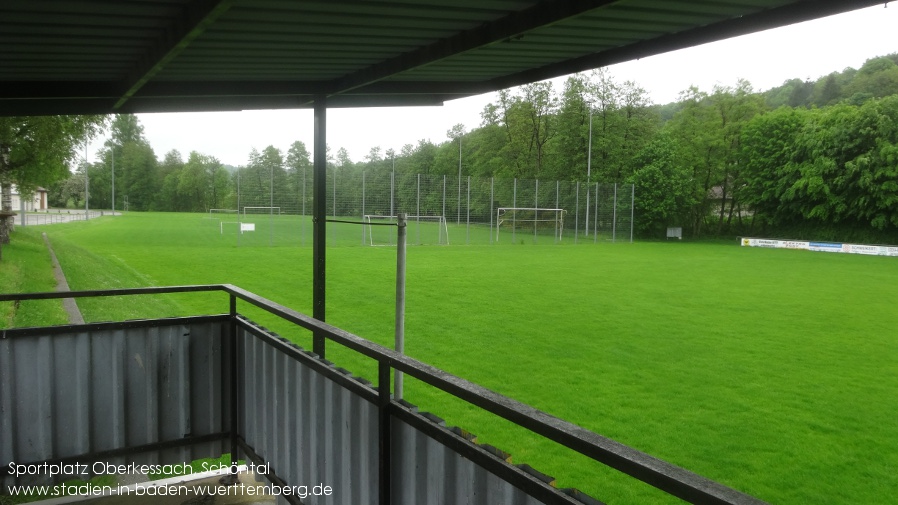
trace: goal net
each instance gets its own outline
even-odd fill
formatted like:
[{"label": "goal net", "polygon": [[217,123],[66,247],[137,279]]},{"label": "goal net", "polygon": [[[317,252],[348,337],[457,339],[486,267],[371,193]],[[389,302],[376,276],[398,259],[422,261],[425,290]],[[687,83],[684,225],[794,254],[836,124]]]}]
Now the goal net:
[{"label": "goal net", "polygon": [[513,232],[520,231],[537,234],[553,235],[556,240],[561,240],[564,226],[565,209],[557,208],[546,208],[498,207],[496,215],[496,241],[499,241],[500,232],[503,230]]},{"label": "goal net", "polygon": [[[446,218],[441,215],[408,215],[407,220],[408,243],[449,245],[448,228]],[[398,220],[397,216],[385,215],[364,215],[363,219],[366,224],[367,243],[372,246],[396,245],[397,231],[395,226],[381,226],[381,224],[396,224]]]}]

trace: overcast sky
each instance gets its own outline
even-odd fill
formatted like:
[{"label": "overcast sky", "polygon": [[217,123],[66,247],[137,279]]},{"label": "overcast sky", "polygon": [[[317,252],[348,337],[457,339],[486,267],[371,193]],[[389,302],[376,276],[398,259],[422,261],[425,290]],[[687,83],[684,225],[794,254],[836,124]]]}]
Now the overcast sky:
[{"label": "overcast sky", "polygon": [[[709,92],[715,84],[733,86],[741,77],[750,81],[756,90],[765,90],[779,85],[791,78],[814,79],[848,67],[859,68],[867,58],[898,52],[898,3],[885,8],[881,5],[848,13],[659,55],[608,67],[616,82],[632,80],[648,91],[653,101],[660,104],[675,101],[680,92],[692,85]],[[217,157],[223,164],[244,165],[252,148],[261,150],[271,144],[285,153],[293,141],[302,140],[311,152],[313,119],[311,110],[160,114],[138,114],[147,138],[160,160],[169,150],[178,149],[185,161],[190,150]],[[400,151],[404,144],[417,144],[422,138],[437,143],[447,140],[446,131],[460,122],[469,130],[479,127],[482,108],[496,98],[494,92],[484,95],[451,101],[440,107],[371,108],[363,109],[330,109],[327,114],[327,136],[332,155],[345,146],[353,161],[362,161],[373,146]],[[101,140],[91,144],[88,155],[92,162]],[[562,90],[563,78],[554,80],[557,92]]]}]

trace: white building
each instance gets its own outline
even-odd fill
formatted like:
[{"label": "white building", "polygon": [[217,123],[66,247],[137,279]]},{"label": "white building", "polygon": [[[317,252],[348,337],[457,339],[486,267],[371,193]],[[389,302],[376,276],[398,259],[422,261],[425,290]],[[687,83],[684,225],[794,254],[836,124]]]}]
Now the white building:
[{"label": "white building", "polygon": [[27,212],[42,211],[47,210],[47,190],[39,187],[31,194],[20,195],[16,185],[12,185],[12,198],[11,211],[16,212],[23,210]]}]

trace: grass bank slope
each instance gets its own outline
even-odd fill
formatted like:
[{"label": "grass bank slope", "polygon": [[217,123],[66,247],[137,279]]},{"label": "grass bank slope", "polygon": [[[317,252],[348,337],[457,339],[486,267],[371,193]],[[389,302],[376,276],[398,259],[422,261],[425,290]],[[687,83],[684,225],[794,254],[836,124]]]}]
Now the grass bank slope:
[{"label": "grass bank slope", "polygon": [[[11,243],[3,246],[3,258],[0,264],[0,292],[9,293],[44,292],[54,291],[57,286],[49,253],[38,230],[27,227],[18,227],[11,237]],[[43,326],[65,324],[69,321],[60,300],[34,300],[30,301],[0,303],[0,328]]]}]

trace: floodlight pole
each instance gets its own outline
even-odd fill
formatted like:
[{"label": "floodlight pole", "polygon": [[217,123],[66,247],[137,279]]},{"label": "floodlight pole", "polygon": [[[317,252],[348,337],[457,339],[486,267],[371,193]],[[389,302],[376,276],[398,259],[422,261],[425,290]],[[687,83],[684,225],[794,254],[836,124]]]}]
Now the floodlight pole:
[{"label": "floodlight pole", "polygon": [[586,214],[585,231],[584,236],[588,236],[589,228],[589,211],[590,199],[589,190],[591,174],[591,157],[592,135],[592,122],[593,110],[590,105],[589,112],[589,127],[588,144],[587,167],[586,203]]},{"label": "floodlight pole", "polygon": [[[407,213],[399,213],[397,221],[398,226],[397,245],[396,301],[395,338],[395,351],[401,354],[404,354],[404,328],[405,308],[406,264],[407,218]],[[394,399],[398,400],[403,398],[403,373],[397,370],[394,377]]]},{"label": "floodlight pole", "polygon": [[86,135],[85,137],[85,156],[84,160],[85,180],[85,220],[89,220],[89,187],[88,164],[88,143]]},{"label": "floodlight pole", "polygon": [[461,185],[462,163],[462,135],[460,132],[458,137],[459,143],[459,154],[458,161],[459,159],[458,182],[458,199],[457,220],[457,224],[460,224],[460,214],[461,192]]},{"label": "floodlight pole", "polygon": [[114,172],[115,168],[114,161],[114,145],[111,151],[112,160],[111,167],[111,198],[111,202],[112,214],[115,215],[115,185]]},{"label": "floodlight pole", "polygon": [[395,215],[394,203],[395,185],[395,151],[391,149],[392,172],[391,173],[391,183],[390,206],[391,204],[390,213],[391,216]]}]

